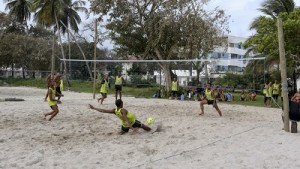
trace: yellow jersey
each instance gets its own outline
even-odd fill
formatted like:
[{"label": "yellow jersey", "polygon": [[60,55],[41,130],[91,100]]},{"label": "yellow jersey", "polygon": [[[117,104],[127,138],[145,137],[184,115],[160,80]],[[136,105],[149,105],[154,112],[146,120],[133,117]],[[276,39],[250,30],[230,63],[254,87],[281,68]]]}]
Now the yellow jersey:
[{"label": "yellow jersey", "polygon": [[178,91],[178,82],[176,81],[172,81],[172,91]]},{"label": "yellow jersey", "polygon": [[120,77],[116,76],[115,83],[115,85],[122,85],[122,77]]},{"label": "yellow jersey", "polygon": [[[122,126],[127,127],[129,127],[127,124],[126,120],[124,119],[122,114],[121,112],[122,108],[119,109],[117,108],[116,107],[115,112],[116,116],[121,120]],[[127,113],[127,117],[131,125],[132,125],[134,124],[136,119],[134,114],[133,113],[128,111]]]},{"label": "yellow jersey", "polygon": [[212,90],[210,90],[206,89],[205,92],[205,93],[207,100],[214,100],[212,96]]},{"label": "yellow jersey", "polygon": [[109,85],[108,86],[108,81],[106,80],[103,81],[105,82],[101,85],[100,92],[101,93],[107,93]]},{"label": "yellow jersey", "polygon": [[280,90],[279,92],[279,84],[273,84],[273,94],[279,94]]},{"label": "yellow jersey", "polygon": [[55,98],[56,90],[51,88],[48,89],[52,91],[52,95],[50,95],[52,96],[48,95],[47,99],[49,106],[53,106],[56,105],[57,102],[56,101],[52,101],[51,102],[50,97],[54,99]]}]

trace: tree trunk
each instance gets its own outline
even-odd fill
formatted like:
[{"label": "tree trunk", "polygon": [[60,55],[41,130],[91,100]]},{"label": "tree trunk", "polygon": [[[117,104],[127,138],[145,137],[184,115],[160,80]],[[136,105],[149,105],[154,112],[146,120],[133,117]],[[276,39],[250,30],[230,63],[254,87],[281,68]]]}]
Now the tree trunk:
[{"label": "tree trunk", "polygon": [[[70,32],[71,36],[73,36],[74,39],[76,44],[77,44],[78,47],[83,56],[84,60],[86,60],[85,54],[84,53],[82,49],[78,43],[74,35]],[[86,64],[86,65],[88,69],[90,76],[91,79],[93,79],[92,73],[89,65],[87,61]],[[61,22],[64,27],[69,30],[63,22]]]},{"label": "tree trunk", "polygon": [[[171,89],[171,80],[170,67],[169,63],[158,63],[162,69],[163,74],[165,79],[165,89],[167,93],[168,96]],[[156,48],[155,47],[155,52],[156,54],[159,59],[159,60],[163,60],[163,59],[158,49]]]},{"label": "tree trunk", "polygon": [[25,72],[23,67],[22,69],[22,76],[24,80],[25,78]]},{"label": "tree trunk", "polygon": [[[63,59],[64,59],[66,59],[64,51],[62,42],[60,33],[60,29],[58,23],[57,16],[55,15],[56,24],[58,29],[58,33],[61,49],[62,55]],[[64,70],[63,68],[64,75],[68,84],[69,88],[71,86],[69,80],[67,73],[67,68],[66,61],[64,60],[63,63]]]},{"label": "tree trunk", "polygon": [[52,51],[51,66],[51,78],[53,79],[54,78],[55,64],[55,51],[54,53],[55,49],[55,34],[54,32],[53,37]]},{"label": "tree trunk", "polygon": [[[68,28],[67,31],[68,35],[67,33],[68,43],[68,49],[69,47],[68,55],[69,55],[68,59],[70,60],[71,58],[71,53],[70,38],[70,33]],[[69,61],[69,62],[69,76],[71,80],[72,78],[71,63],[71,61]]]},{"label": "tree trunk", "polygon": [[14,64],[12,64],[12,78],[14,78]]}]

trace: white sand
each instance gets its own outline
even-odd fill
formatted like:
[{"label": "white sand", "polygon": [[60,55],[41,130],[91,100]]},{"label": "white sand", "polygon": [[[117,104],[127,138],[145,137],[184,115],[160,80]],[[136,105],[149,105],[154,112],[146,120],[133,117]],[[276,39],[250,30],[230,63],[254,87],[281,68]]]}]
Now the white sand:
[{"label": "white sand", "polygon": [[[43,120],[43,113],[51,111],[47,103],[43,101],[46,91],[41,89],[21,87],[0,87],[0,99],[13,97],[26,99],[21,102],[0,102],[0,168],[6,169],[11,168],[57,168],[84,169],[97,168],[106,169],[113,168],[180,169],[216,168],[237,169],[265,168],[270,169],[279,168],[284,169],[293,168],[300,168],[300,133],[288,133],[282,130],[281,113],[280,109],[251,107],[235,105],[218,104],[224,116],[220,118],[212,106],[205,105],[205,115],[200,117],[199,103],[194,101],[184,101],[157,99],[148,99],[128,97],[123,98],[125,108],[135,113],[138,120],[145,122],[147,117],[152,116],[158,121],[163,121],[163,131],[151,134],[141,130],[139,134],[128,133],[121,136],[117,134],[119,130],[120,122],[114,115],[104,114],[88,109],[87,103],[100,107],[96,100],[92,100],[92,94],[69,92],[64,91],[65,97],[61,98],[63,103],[59,105],[60,112],[51,122]],[[109,95],[102,108],[114,108],[114,95]]]}]

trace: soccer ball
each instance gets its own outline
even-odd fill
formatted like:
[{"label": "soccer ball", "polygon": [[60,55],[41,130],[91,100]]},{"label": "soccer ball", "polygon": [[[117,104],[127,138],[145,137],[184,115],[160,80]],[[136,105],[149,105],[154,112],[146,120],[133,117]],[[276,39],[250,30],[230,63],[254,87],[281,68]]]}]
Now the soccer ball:
[{"label": "soccer ball", "polygon": [[148,117],[147,120],[147,124],[149,124],[149,125],[153,123],[154,122],[154,118],[152,117]]}]

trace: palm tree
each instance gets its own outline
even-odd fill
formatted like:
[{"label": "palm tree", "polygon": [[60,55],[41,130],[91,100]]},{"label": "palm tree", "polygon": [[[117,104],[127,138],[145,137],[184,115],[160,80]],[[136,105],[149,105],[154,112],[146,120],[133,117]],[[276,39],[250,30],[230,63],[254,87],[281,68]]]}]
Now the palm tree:
[{"label": "palm tree", "polygon": [[[250,25],[250,30],[258,30],[260,23],[261,20],[266,19],[266,17],[268,17],[272,19],[272,20],[276,20],[280,13],[289,13],[293,12],[295,8],[295,4],[294,0],[266,0],[262,3],[261,8],[257,9],[267,16],[261,16],[260,16],[254,19],[254,20]],[[264,65],[268,66],[267,67],[276,63],[279,70],[279,57],[278,53],[272,53],[266,52],[267,56]],[[258,64],[261,66],[262,66],[262,64]],[[270,44],[268,45],[272,45],[274,44]],[[273,26],[276,27],[276,25]],[[267,47],[268,46],[264,47],[267,48]]]},{"label": "palm tree", "polygon": [[[33,0],[32,4],[32,8],[35,13],[34,17],[37,22],[38,23],[43,25],[47,27],[49,27],[53,26],[54,32],[58,31],[58,35],[61,43],[60,33],[58,24],[61,17],[62,19],[65,14],[64,11],[67,8],[69,0]],[[54,61],[55,57],[54,56],[54,52],[52,52],[52,64],[51,73],[53,76],[54,72]],[[64,60],[64,72],[66,75],[66,63]],[[63,48],[61,48],[62,52],[63,59],[65,59]],[[55,42],[55,35],[53,38],[53,45]],[[54,44],[52,50],[54,51]]]},{"label": "palm tree", "polygon": [[[60,26],[63,33],[64,34],[67,30],[67,36],[69,49],[68,56],[69,54],[69,59],[71,59],[70,38],[70,33],[69,31],[70,29],[77,33],[79,29],[78,28],[78,24],[82,23],[81,22],[81,19],[77,12],[78,10],[87,14],[88,12],[87,8],[84,7],[86,3],[86,2],[81,0],[72,2],[71,0],[68,2],[69,4],[65,10],[65,14],[63,18],[61,18],[59,25]],[[71,77],[71,63],[69,60],[69,74]]]},{"label": "palm tree", "polygon": [[14,19],[16,19],[16,21],[22,23],[22,24],[26,23],[26,21],[30,19],[31,13],[31,2],[28,0],[6,0],[3,2],[7,2],[5,10],[9,10],[9,15],[13,16]]},{"label": "palm tree", "polygon": [[[295,4],[294,0],[265,0],[261,5],[262,7],[258,9],[260,11],[267,16],[268,16],[274,19],[277,19],[278,15],[283,12],[289,13],[294,11],[295,7]],[[258,24],[260,17],[258,17],[251,23],[250,28],[250,30],[256,29],[258,26]]]},{"label": "palm tree", "polygon": [[295,8],[295,4],[294,0],[265,0],[267,1],[263,2],[262,6],[259,10],[265,14],[270,16],[274,19],[276,19],[279,14],[283,12],[289,13],[293,11]]}]

